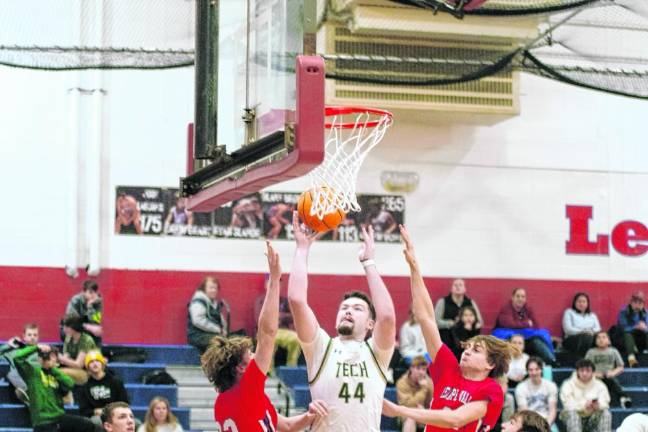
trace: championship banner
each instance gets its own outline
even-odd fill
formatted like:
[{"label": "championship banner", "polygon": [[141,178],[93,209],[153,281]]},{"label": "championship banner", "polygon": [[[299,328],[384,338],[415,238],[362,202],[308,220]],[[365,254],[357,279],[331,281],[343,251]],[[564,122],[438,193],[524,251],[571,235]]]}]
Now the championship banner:
[{"label": "championship banner", "polygon": [[[116,192],[115,234],[133,234],[247,239],[293,240],[292,225],[292,213],[297,207],[298,193],[290,192],[263,192],[251,195],[223,206],[211,213],[196,213],[188,211],[184,206],[184,200],[179,197],[178,189],[169,188],[118,186]],[[358,202],[363,210],[359,212],[350,212],[336,229],[325,234],[319,241],[357,242],[361,240],[361,227],[371,225],[374,229],[376,242],[389,243],[396,243],[400,241],[398,225],[404,223],[405,205],[405,197],[397,195],[358,195]]]}]

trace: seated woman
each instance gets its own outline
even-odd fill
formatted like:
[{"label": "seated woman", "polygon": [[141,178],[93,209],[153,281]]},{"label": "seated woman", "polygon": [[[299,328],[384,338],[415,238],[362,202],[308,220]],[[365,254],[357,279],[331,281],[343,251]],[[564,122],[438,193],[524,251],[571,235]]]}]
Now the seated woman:
[{"label": "seated woman", "polygon": [[206,350],[212,338],[216,336],[227,336],[229,324],[229,307],[225,301],[220,298],[220,286],[218,280],[213,277],[205,277],[195,292],[188,306],[188,325],[187,334],[188,342],[195,347],[202,353]]},{"label": "seated woman", "polygon": [[527,304],[527,298],[526,291],[522,288],[517,288],[513,290],[511,301],[504,305],[499,312],[496,323],[496,327],[491,334],[502,339],[508,339],[515,334],[520,334],[524,336],[526,344],[527,352],[532,355],[536,355],[540,357],[549,365],[555,365],[555,357],[551,337],[547,329],[541,328],[539,323],[532,310]]},{"label": "seated woman", "polygon": [[459,320],[451,329],[452,341],[451,349],[459,361],[463,350],[462,343],[467,341],[480,333],[480,328],[477,326],[478,322],[476,310],[471,306],[463,306],[458,314]]},{"label": "seated woman", "polygon": [[507,373],[508,383],[508,387],[514,388],[522,381],[526,378],[527,371],[526,370],[526,364],[529,359],[529,355],[523,352],[525,347],[524,337],[520,334],[514,334],[509,338],[509,342],[519,350],[519,355],[513,356]]},{"label": "seated woman", "polygon": [[144,423],[137,429],[137,432],[183,432],[183,429],[175,416],[171,411],[170,403],[165,397],[157,396],[152,399],[147,410]]},{"label": "seated woman", "polygon": [[410,366],[414,358],[418,356],[424,356],[429,363],[431,361],[429,357],[421,329],[420,325],[417,321],[410,305],[409,315],[408,320],[404,322],[400,329],[399,350],[401,356],[407,365]]},{"label": "seated woman", "polygon": [[562,322],[565,339],[562,346],[568,351],[576,355],[580,358],[584,358],[588,350],[593,346],[595,333],[601,330],[599,321],[595,313],[590,310],[590,302],[589,297],[586,293],[580,292],[574,296],[571,308],[565,310]]}]

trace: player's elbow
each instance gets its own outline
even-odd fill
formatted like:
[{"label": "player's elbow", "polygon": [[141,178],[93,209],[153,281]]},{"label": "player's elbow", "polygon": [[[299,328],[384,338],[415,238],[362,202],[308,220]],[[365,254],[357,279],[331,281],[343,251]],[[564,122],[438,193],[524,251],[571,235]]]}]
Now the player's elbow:
[{"label": "player's elbow", "polygon": [[447,421],[448,425],[446,427],[456,429],[460,428],[469,423],[466,419],[459,415],[455,412],[453,412],[449,417]]}]

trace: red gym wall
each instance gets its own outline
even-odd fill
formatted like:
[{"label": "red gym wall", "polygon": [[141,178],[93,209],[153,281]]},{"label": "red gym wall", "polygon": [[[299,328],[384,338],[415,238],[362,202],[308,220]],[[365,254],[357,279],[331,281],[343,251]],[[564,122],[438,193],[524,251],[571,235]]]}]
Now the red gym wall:
[{"label": "red gym wall", "polygon": [[[105,342],[111,343],[186,344],[186,305],[205,272],[103,270],[97,279],[105,304],[104,316]],[[543,326],[547,326],[554,335],[561,336],[561,320],[564,309],[570,305],[574,292],[585,291],[589,293],[593,309],[606,329],[616,320],[616,315],[634,290],[641,289],[648,291],[648,283],[499,279],[467,279],[468,295],[476,300],[484,316],[487,330],[493,326],[498,311],[515,287],[527,288],[529,300]],[[6,339],[20,332],[23,322],[34,322],[41,326],[42,340],[53,341],[58,339],[58,321],[62,316],[68,299],[80,289],[83,278],[71,279],[60,268],[0,267],[0,311],[0,339]],[[254,326],[253,307],[255,298],[263,293],[264,274],[242,273],[215,273],[221,282],[222,293],[232,307],[232,329],[246,328],[249,335]],[[310,280],[309,299],[323,327],[329,332],[333,331],[336,309],[341,296],[346,291],[356,289],[367,290],[364,276],[311,275]],[[406,318],[410,299],[408,277],[384,277],[385,281],[394,299],[399,327]],[[447,278],[425,278],[434,300],[447,294],[451,281]],[[283,282],[284,295],[287,283]]]}]

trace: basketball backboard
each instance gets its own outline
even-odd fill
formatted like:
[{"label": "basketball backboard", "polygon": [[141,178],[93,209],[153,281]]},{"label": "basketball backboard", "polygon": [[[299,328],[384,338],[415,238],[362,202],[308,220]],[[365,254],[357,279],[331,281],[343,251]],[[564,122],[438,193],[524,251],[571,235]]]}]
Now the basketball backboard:
[{"label": "basketball backboard", "polygon": [[305,174],[322,161],[324,154],[324,63],[321,57],[307,55],[314,54],[317,25],[317,0],[197,0],[195,120],[190,136],[190,160],[187,176],[181,180],[181,189],[188,198],[188,208],[197,211],[209,211],[227,202],[257,191],[265,186]]}]

